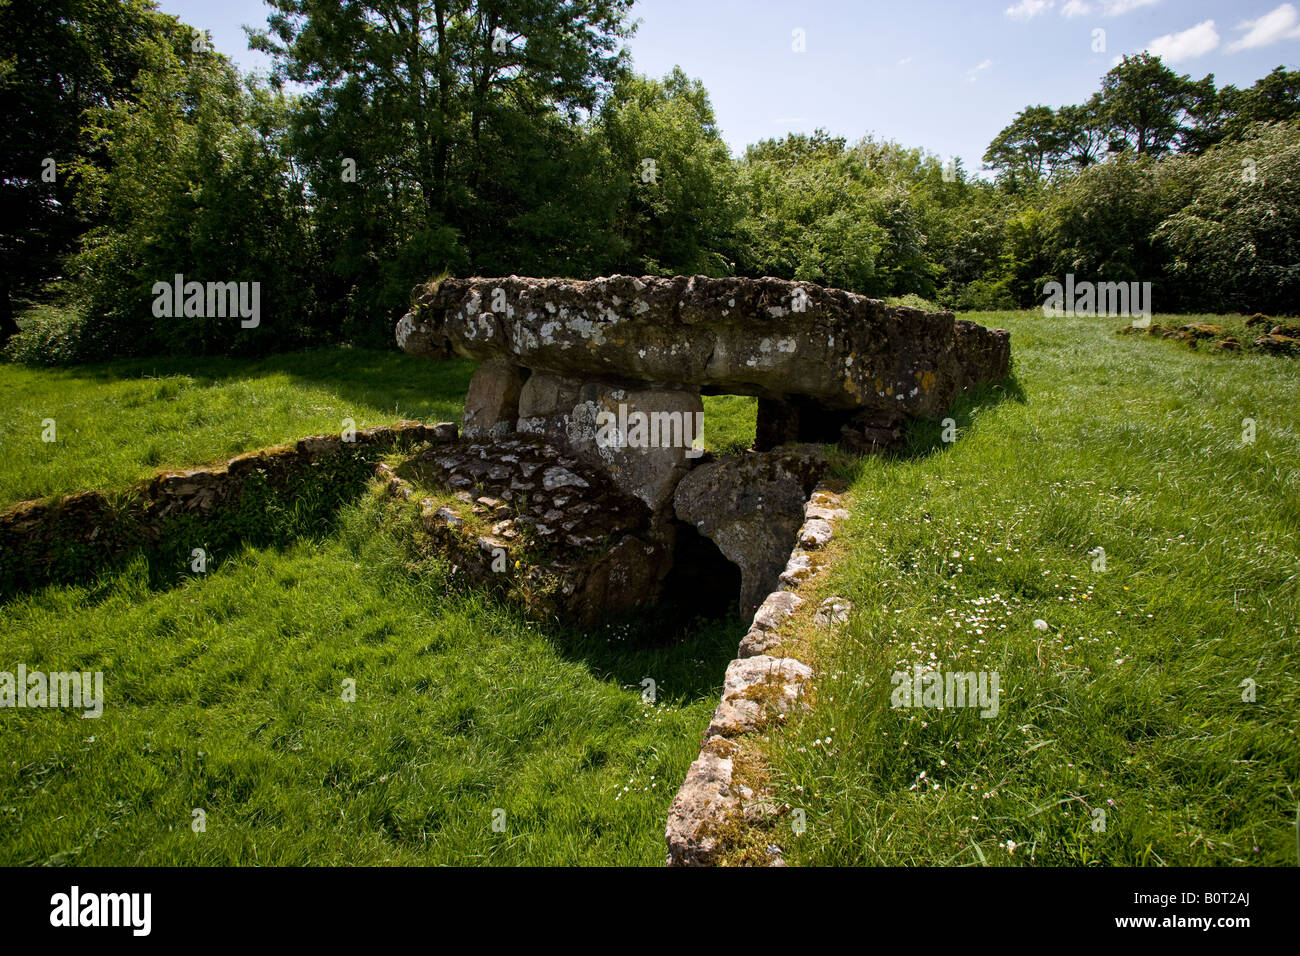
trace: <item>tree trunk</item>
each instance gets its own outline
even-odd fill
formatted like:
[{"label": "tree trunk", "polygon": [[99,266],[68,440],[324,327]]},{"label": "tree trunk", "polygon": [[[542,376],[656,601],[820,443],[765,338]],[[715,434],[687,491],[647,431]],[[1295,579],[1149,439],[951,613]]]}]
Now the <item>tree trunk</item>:
[{"label": "tree trunk", "polygon": [[0,347],[4,346],[20,330],[14,318],[8,283],[2,283],[0,287]]}]

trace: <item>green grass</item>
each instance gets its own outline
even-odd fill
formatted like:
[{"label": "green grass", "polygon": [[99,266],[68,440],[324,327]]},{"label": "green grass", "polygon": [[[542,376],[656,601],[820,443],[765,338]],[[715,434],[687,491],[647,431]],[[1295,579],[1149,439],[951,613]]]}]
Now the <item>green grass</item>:
[{"label": "green grass", "polygon": [[[667,807],[697,748],[740,633],[733,624],[699,626],[682,643],[660,647],[652,625],[637,635],[622,627],[586,633],[535,624],[481,596],[451,593],[441,568],[412,569],[399,536],[368,501],[344,509],[339,532],[281,549],[245,549],[175,588],[152,588],[144,561],[91,587],[48,588],[5,605],[0,623],[0,670],[104,671],[106,703],[98,720],[56,710],[5,710],[0,725],[0,864],[661,864]],[[0,469],[1,498],[13,499],[139,481],[163,466],[189,466],[316,432],[338,431],[344,416],[362,427],[400,419],[458,420],[472,364],[420,362],[394,353],[331,350],[243,363],[231,360],[161,360],[52,371],[0,364],[0,385],[16,440]],[[708,447],[747,445],[753,438],[754,400],[710,397]],[[56,418],[60,443],[39,442],[40,417]],[[656,681],[657,703],[641,702],[645,677]],[[356,702],[341,699],[346,678],[356,681]],[[206,831],[191,830],[194,809],[206,813]],[[504,811],[504,831],[492,829],[496,810]]]},{"label": "green grass", "polygon": [[749,448],[753,445],[756,427],[757,399],[745,396],[724,396],[703,396],[704,410],[702,445],[718,455],[734,454]]},{"label": "green grass", "polygon": [[[429,422],[460,421],[463,399],[475,364],[467,361],[431,362],[388,351],[337,348],[279,355],[254,362],[220,358],[127,360],[65,369],[38,369],[0,362],[0,426],[7,437],[6,453],[0,460],[0,508],[17,501],[92,489],[116,489],[148,478],[161,469],[190,467],[222,461],[246,451],[292,441],[310,434],[339,433],[347,417],[359,428],[390,424],[405,418]],[[754,438],[756,399],[735,396],[706,396],[706,446],[722,454],[748,447]],[[45,420],[54,419],[54,442],[42,441]]]},{"label": "green grass", "polygon": [[[0,865],[662,864],[666,812],[716,702],[723,671],[740,635],[735,627],[701,628],[682,643],[662,648],[618,630],[579,633],[535,624],[478,596],[450,593],[438,568],[412,573],[398,533],[381,529],[375,500],[348,509],[338,535],[276,551],[249,550],[214,573],[167,592],[150,591],[137,568],[90,588],[54,588],[6,606],[0,637],[0,669],[103,671],[104,714],[96,720],[57,710],[5,710],[0,727]],[[644,677],[657,681],[657,703],[642,703]],[[192,830],[193,810],[206,813],[206,831]],[[343,700],[346,679],[355,680],[356,701]],[[496,810],[504,811],[504,830],[492,829]]]},{"label": "green grass", "polygon": [[[1166,342],[1115,335],[1113,319],[1046,319],[1032,312],[971,316],[1013,330],[1014,384],[957,410],[958,441],[943,447],[937,425],[915,429],[911,456],[862,462],[853,476],[854,511],[824,592],[847,595],[857,608],[842,633],[819,641],[815,661],[821,675],[815,710],[767,744],[778,798],[806,812],[807,832],[782,838],[792,864],[1296,865],[1300,779],[1297,573],[1300,569],[1300,375],[1293,361],[1268,356],[1209,354]],[[987,720],[971,710],[890,709],[891,673],[919,663],[948,671],[998,671],[1001,685],[1000,712]],[[1257,682],[1255,703],[1241,699],[1247,678]],[[1246,418],[1255,420],[1255,443],[1242,442]],[[1093,570],[1098,547],[1105,549],[1105,571]]]},{"label": "green grass", "polygon": [[[806,812],[807,831],[795,837],[784,817],[778,839],[792,864],[1294,864],[1300,780],[1297,572],[1300,568],[1300,373],[1292,360],[1207,352],[1114,332],[1117,322],[1002,312],[973,318],[1013,329],[1014,382],[957,407],[958,441],[944,446],[937,423],[913,428],[909,454],[852,466],[853,512],[823,591],[851,597],[857,608],[846,628],[816,644],[817,707],[765,744],[776,798]],[[277,550],[247,550],[182,586],[152,591],[140,566],[90,587],[51,588],[7,604],[0,613],[0,669],[104,670],[107,702],[98,721],[59,711],[7,710],[0,721],[0,863],[661,863],[667,806],[697,748],[739,633],[725,627],[702,628],[681,644],[659,649],[622,631],[583,633],[532,624],[481,597],[450,592],[438,567],[414,573],[401,540],[365,501],[343,510],[338,531]],[[315,431],[335,431],[344,412],[364,426],[403,417],[455,419],[471,367],[338,350],[250,362],[203,362],[139,363],[52,373],[0,366],[9,443],[0,482],[9,499],[135,480],[164,464],[193,464]],[[998,670],[1002,694],[996,719],[968,711],[890,710],[890,673],[916,661],[959,671]],[[706,398],[706,445],[728,451],[752,437],[753,399]],[[59,397],[82,429],[79,449],[38,449],[41,407]],[[658,705],[641,705],[641,678],[658,681]],[[207,811],[207,832],[190,830],[193,809]],[[213,404],[223,409],[211,422],[185,424]],[[343,679],[356,679],[357,701],[341,700]],[[1243,679],[1257,682],[1256,702],[1242,701]],[[1255,420],[1255,443],[1243,443],[1243,418]],[[493,809],[505,810],[505,832],[492,831]],[[1106,571],[1092,570],[1096,547],[1106,550]]]},{"label": "green grass", "polygon": [[[0,458],[0,507],[12,502],[87,489],[115,489],[149,477],[162,468],[190,467],[222,461],[245,451],[291,441],[310,434],[339,433],[348,417],[360,428],[389,424],[404,418],[458,421],[473,362],[436,363],[415,359],[395,351],[329,349],[274,356],[254,361],[217,358],[129,360],[65,369],[37,369],[0,362],[0,425],[6,437],[6,454]],[[54,442],[42,441],[45,420],[54,419]]]}]

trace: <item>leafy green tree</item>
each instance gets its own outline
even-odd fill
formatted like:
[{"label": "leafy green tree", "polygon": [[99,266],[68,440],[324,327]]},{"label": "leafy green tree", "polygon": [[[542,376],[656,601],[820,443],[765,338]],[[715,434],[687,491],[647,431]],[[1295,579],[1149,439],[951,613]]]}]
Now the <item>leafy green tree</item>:
[{"label": "leafy green tree", "polygon": [[[576,175],[598,163],[571,133],[572,125],[597,111],[622,65],[628,0],[585,0],[569,4],[540,0],[386,0],[273,0],[267,30],[252,33],[252,45],[275,57],[274,82],[292,81],[307,87],[299,106],[292,154],[307,174],[322,243],[332,250],[327,300],[353,305],[346,322],[384,326],[413,283],[435,272],[500,264],[503,246],[516,237],[543,235],[561,225],[560,215],[528,214],[568,191],[567,205],[581,207],[584,185]],[[355,162],[355,180],[343,180],[339,165],[349,158]]]},{"label": "leafy green tree", "polygon": [[[1146,53],[1127,56],[1103,77],[1100,98],[1100,109],[1122,142],[1140,155],[1159,155],[1176,148],[1187,128],[1188,116],[1199,94],[1203,95],[1205,86],[1198,87],[1186,76],[1177,74],[1165,66],[1159,58]],[[1201,82],[1212,87],[1212,76]]]},{"label": "leafy green tree", "polygon": [[702,84],[675,68],[662,82],[630,75],[619,82],[601,118],[600,128],[608,147],[612,176],[620,193],[611,230],[620,270],[665,274],[727,274],[731,267],[720,251],[733,230],[736,209],[732,195],[732,165],[729,151],[721,138],[709,98]]},{"label": "leafy green tree", "polygon": [[1300,293],[1300,190],[1294,187],[1300,180],[1300,121],[1256,127],[1256,135],[1221,146],[1191,161],[1185,174],[1193,185],[1189,200],[1160,223],[1153,236],[1167,251],[1168,286],[1178,306],[1197,309],[1259,311],[1285,314],[1294,312]]},{"label": "leafy green tree", "polygon": [[885,279],[877,274],[877,260],[886,239],[884,230],[866,214],[873,175],[860,157],[856,159],[845,149],[845,141],[819,131],[813,135],[791,134],[782,140],[766,140],[749,148],[740,166],[738,188],[742,212],[738,230],[738,273],[807,280],[860,292],[887,294]]},{"label": "leafy green tree", "polygon": [[[90,111],[89,132],[109,161],[101,166],[86,161],[77,171],[83,182],[77,201],[87,218],[97,222],[68,266],[83,322],[69,348],[75,357],[163,352],[179,353],[246,352],[295,346],[311,340],[309,279],[312,259],[301,191],[280,149],[289,117],[284,98],[250,82],[247,87],[225,58],[208,50],[176,50],[162,43],[154,45],[152,65],[138,75],[132,101]],[[244,329],[239,316],[197,316],[182,316],[173,301],[171,317],[156,314],[154,284],[171,283],[177,273],[187,281],[258,284],[258,326]]]},{"label": "leafy green tree", "polygon": [[1057,122],[1059,137],[1059,148],[1052,158],[1056,164],[1065,164],[1074,169],[1085,169],[1104,159],[1111,139],[1113,131],[1103,108],[1100,94],[1095,94],[1083,105],[1061,107],[1057,112]]},{"label": "leafy green tree", "polygon": [[[1125,152],[1064,180],[1047,195],[1040,234],[1056,278],[1068,273],[1093,281],[1157,281],[1163,273],[1164,254],[1152,236],[1154,230],[1182,201],[1178,176],[1161,174],[1162,165],[1148,155]],[[1177,158],[1166,161],[1177,165]]]},{"label": "leafy green tree", "polygon": [[83,161],[103,163],[103,153],[93,153],[81,130],[88,110],[129,99],[134,78],[151,56],[150,38],[164,37],[175,46],[190,42],[189,32],[142,0],[0,0],[0,217],[0,346],[18,329],[13,316],[13,298],[39,296],[42,285],[59,275],[65,258],[89,223],[77,210],[71,168]]},{"label": "leafy green tree", "polygon": [[1064,147],[1061,127],[1056,111],[1049,107],[1039,105],[1025,108],[994,139],[983,157],[986,165],[1004,175],[1027,175],[1032,178],[1039,178],[1048,174]]},{"label": "leafy green tree", "polygon": [[1245,137],[1253,125],[1291,121],[1300,116],[1300,71],[1289,71],[1280,66],[1248,88],[1241,90],[1229,85],[1222,89],[1217,107],[1217,141],[1222,139],[1239,140]]}]

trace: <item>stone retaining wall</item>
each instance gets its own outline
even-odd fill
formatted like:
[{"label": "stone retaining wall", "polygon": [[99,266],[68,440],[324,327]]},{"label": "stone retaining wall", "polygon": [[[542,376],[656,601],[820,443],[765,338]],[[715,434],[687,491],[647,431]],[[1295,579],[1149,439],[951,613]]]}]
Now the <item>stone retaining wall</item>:
[{"label": "stone retaining wall", "polygon": [[[837,495],[824,485],[816,487],[804,508],[804,521],[780,579],[781,587],[767,595],[755,614],[751,626],[726,670],[721,698],[705,734],[698,758],[692,763],[670,809],[665,832],[669,866],[713,865],[727,848],[724,834],[747,818],[780,812],[763,793],[755,793],[735,781],[735,760],[741,749],[740,740],[811,704],[813,669],[796,659],[771,653],[781,647],[781,626],[806,603],[797,591],[822,570],[820,551],[832,540],[834,524],[847,516]],[[852,608],[841,598],[828,598],[817,611],[816,624],[826,627],[842,623]],[[768,848],[772,865],[783,865],[779,846]]]},{"label": "stone retaining wall", "polygon": [[337,498],[361,485],[373,471],[369,462],[384,452],[424,442],[444,443],[457,438],[457,427],[450,423],[427,426],[417,422],[403,422],[394,426],[357,430],[348,442],[336,435],[311,436],[294,443],[241,454],[220,466],[161,472],[150,481],[119,492],[85,491],[46,500],[22,502],[0,513],[0,597],[48,584],[88,580],[125,563],[133,554],[177,550],[177,568],[183,554],[186,566],[190,549],[210,539],[205,534],[224,521],[222,539],[232,541],[246,537],[259,515],[240,514],[310,485],[318,495]]}]

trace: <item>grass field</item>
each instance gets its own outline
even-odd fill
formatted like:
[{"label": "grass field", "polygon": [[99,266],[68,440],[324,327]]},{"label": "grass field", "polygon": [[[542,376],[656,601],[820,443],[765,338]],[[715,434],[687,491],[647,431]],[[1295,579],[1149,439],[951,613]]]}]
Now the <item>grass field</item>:
[{"label": "grass field", "polygon": [[[430,363],[393,351],[332,349],[273,356],[253,361],[216,358],[131,360],[65,369],[38,369],[0,363],[0,424],[7,438],[5,455],[0,460],[0,504],[80,490],[117,488],[147,478],[162,468],[192,466],[224,460],[243,452],[316,434],[341,432],[344,419],[352,419],[356,428],[384,425],[406,418],[428,421],[459,420],[464,394],[474,367],[471,362]],[[54,442],[41,441],[46,420],[54,420]]]},{"label": "grass field", "polygon": [[[663,648],[615,630],[581,633],[534,624],[475,595],[450,594],[437,567],[412,575],[398,535],[381,531],[373,500],[348,509],[336,534],[278,551],[249,551],[216,573],[169,591],[149,591],[141,573],[124,573],[94,589],[55,588],[4,607],[0,639],[0,669],[103,671],[105,678],[103,715],[92,720],[65,710],[5,710],[0,721],[0,865],[662,864],[667,807],[696,750],[740,631],[724,625],[699,629],[683,642]],[[656,681],[656,703],[641,701],[646,676]],[[195,810],[203,810],[205,830],[194,832]],[[346,680],[354,681],[355,701],[344,700]]]},{"label": "grass field", "polygon": [[[812,638],[819,683],[815,710],[764,744],[777,798],[805,811],[807,831],[796,837],[782,817],[780,840],[792,864],[1294,864],[1300,779],[1297,572],[1300,568],[1300,372],[1287,358],[1199,353],[1174,343],[1114,335],[1115,322],[1001,312],[972,318],[1013,329],[1014,381],[956,409],[957,442],[943,444],[938,424],[916,427],[909,455],[858,463],[851,472],[854,511],[821,592],[847,595],[857,608],[844,630]],[[0,718],[0,863],[662,863],[666,807],[697,749],[740,630],[702,627],[682,644],[661,648],[622,632],[581,633],[536,625],[476,595],[450,594],[438,567],[413,574],[400,537],[367,500],[345,510],[338,527],[280,550],[251,550],[177,589],[150,590],[136,569],[84,588],[51,588],[0,607],[0,669],[104,670],[105,715],[93,721],[62,711],[6,710]],[[0,500],[126,482],[166,465],[190,465],[310,433],[412,417],[456,420],[470,366],[415,362],[394,354],[329,351],[252,362],[135,363],[50,373],[0,365],[9,454],[0,463]],[[999,713],[890,709],[890,674],[914,663],[1001,675]],[[708,399],[705,440],[724,452],[752,436],[753,401]],[[44,417],[55,417],[68,448],[37,447]],[[640,681],[657,680],[658,704],[642,704]],[[206,812],[206,831],[192,831],[193,810]],[[355,679],[356,701],[341,699],[344,680]]]},{"label": "grass field", "polygon": [[[852,598],[857,609],[842,633],[818,638],[814,664],[823,675],[813,715],[767,742],[778,798],[805,811],[806,832],[782,840],[792,864],[1296,864],[1300,768],[1300,650],[1297,646],[1300,499],[1300,374],[1294,361],[1272,357],[1198,353],[1180,344],[1115,336],[1111,322],[1020,313],[971,316],[982,323],[1011,327],[1016,380],[1008,395],[958,409],[956,442],[937,443],[937,428],[920,429],[910,458],[862,461],[852,484],[854,513],[824,591]],[[892,674],[920,665],[944,672],[999,672],[1001,696],[998,716],[984,719],[976,710],[891,708]]]}]

